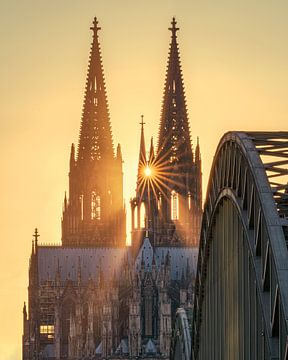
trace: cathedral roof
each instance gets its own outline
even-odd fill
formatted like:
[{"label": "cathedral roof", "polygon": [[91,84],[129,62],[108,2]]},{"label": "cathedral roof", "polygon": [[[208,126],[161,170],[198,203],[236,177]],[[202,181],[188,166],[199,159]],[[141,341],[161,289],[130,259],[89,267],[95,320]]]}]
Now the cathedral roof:
[{"label": "cathedral roof", "polygon": [[77,280],[77,273],[79,265],[81,270],[81,278],[84,282],[91,278],[96,281],[102,271],[105,280],[112,279],[115,273],[119,276],[121,273],[120,268],[129,254],[128,248],[70,248],[58,246],[38,246],[38,265],[39,281],[42,282],[49,279],[54,281],[59,263],[61,281],[68,279],[75,281]]},{"label": "cathedral roof", "polygon": [[166,259],[168,255],[170,260],[171,266],[171,280],[180,280],[182,272],[186,272],[187,262],[188,262],[190,267],[190,271],[195,274],[197,269],[198,248],[194,247],[153,247],[150,242],[149,238],[145,238],[141,247],[135,260],[135,265],[136,269],[140,269],[142,260],[144,260],[145,268],[146,271],[151,271],[152,268],[153,254],[155,259],[157,268],[159,268],[161,264],[162,260]]}]

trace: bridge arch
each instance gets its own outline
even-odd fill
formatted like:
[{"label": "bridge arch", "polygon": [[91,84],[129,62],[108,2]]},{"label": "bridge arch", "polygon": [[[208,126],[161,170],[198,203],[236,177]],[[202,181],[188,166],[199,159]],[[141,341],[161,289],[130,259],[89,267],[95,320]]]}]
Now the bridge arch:
[{"label": "bridge arch", "polygon": [[[178,308],[176,312],[174,328],[174,333],[172,346],[171,351],[171,358],[174,360],[190,360],[191,356],[191,338],[189,322],[186,310],[183,308]],[[191,309],[187,309],[188,312]]]},{"label": "bridge arch", "polygon": [[231,132],[224,135],[217,148],[210,175],[203,215],[195,290],[192,330],[192,359],[217,359],[221,360],[230,359],[288,359],[287,337],[288,333],[288,253],[287,248],[288,220],[288,188],[287,184],[288,166],[288,133],[238,132]]}]

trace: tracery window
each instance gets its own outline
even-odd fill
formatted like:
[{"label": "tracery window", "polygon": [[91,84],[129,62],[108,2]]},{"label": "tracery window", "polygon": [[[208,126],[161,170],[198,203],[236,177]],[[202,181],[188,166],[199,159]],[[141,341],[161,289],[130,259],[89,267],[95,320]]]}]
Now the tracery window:
[{"label": "tracery window", "polygon": [[140,228],[145,228],[146,226],[146,211],[144,202],[142,202],[140,208]]},{"label": "tracery window", "polygon": [[188,192],[188,209],[191,210],[191,194],[192,193]]},{"label": "tracery window", "polygon": [[100,201],[101,203],[100,197],[99,195],[95,195],[97,194],[93,191],[91,195],[91,218],[92,220],[97,219],[95,220],[100,220],[101,216],[101,206]]},{"label": "tracery window", "polygon": [[54,337],[54,325],[50,324],[46,324],[44,325],[40,325],[40,334],[45,335],[47,335],[48,339],[53,339]]}]

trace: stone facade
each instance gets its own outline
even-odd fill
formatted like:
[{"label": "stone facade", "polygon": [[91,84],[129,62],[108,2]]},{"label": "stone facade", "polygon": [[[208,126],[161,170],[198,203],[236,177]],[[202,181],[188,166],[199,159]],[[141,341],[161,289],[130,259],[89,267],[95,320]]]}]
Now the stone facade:
[{"label": "stone facade", "polygon": [[54,246],[34,245],[30,261],[29,298],[34,300],[29,303],[29,320],[24,306],[23,360],[33,359],[34,353],[41,359],[59,359],[112,358],[158,357],[169,359],[173,317],[178,306],[191,307],[193,299],[193,279],[196,268],[197,250],[192,248],[154,248],[147,237],[146,238],[136,258],[132,257],[131,249],[99,248],[71,248]]}]

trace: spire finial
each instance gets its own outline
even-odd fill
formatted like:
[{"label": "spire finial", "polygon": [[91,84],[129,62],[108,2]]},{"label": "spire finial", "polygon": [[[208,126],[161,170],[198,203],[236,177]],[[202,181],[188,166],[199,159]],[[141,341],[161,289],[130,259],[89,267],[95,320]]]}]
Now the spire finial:
[{"label": "spire finial", "polygon": [[38,230],[36,227],[33,235],[33,236],[35,240],[35,244],[37,247],[38,237],[40,236],[38,232]]},{"label": "spire finial", "polygon": [[176,27],[177,22],[176,21],[174,16],[171,23],[172,27],[168,29],[172,32],[172,37],[176,37],[176,32],[180,29]]},{"label": "spire finial", "polygon": [[101,27],[98,27],[98,21],[96,17],[94,17],[93,24],[92,28],[91,26],[90,29],[91,30],[92,30],[95,37],[99,36],[98,35],[98,31],[101,30]]},{"label": "spire finial", "polygon": [[143,130],[145,124],[146,124],[144,121],[144,115],[141,115],[141,122],[139,123],[141,126]]}]

